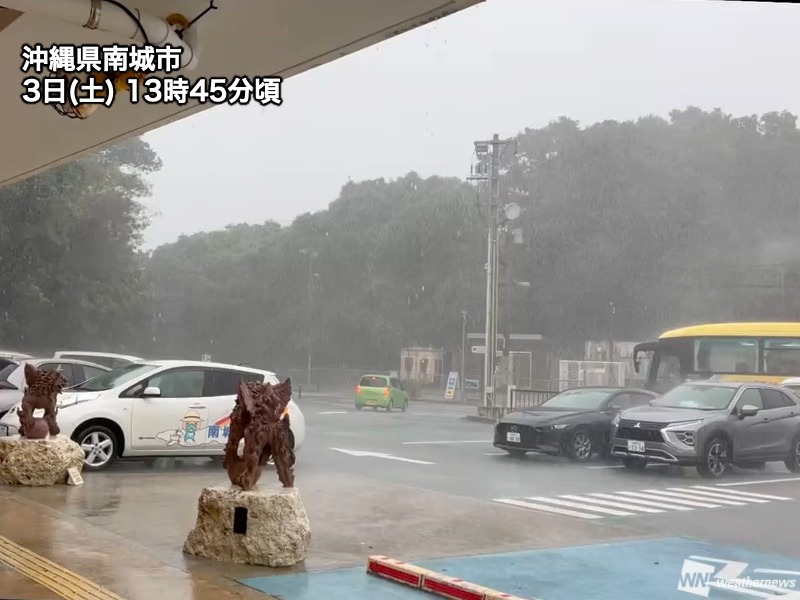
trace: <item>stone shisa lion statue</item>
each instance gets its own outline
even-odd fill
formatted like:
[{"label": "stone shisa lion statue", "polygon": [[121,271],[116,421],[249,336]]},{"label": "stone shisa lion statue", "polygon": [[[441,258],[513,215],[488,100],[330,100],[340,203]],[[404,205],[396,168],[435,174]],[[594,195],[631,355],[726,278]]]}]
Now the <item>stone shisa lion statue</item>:
[{"label": "stone shisa lion statue", "polygon": [[[183,550],[188,554],[230,562],[280,567],[288,567],[304,560],[309,548],[311,533],[310,523],[298,491],[294,486],[295,455],[290,427],[289,407],[291,399],[291,382],[288,378],[280,384],[240,383],[235,404],[230,417],[230,427],[223,464],[232,485],[228,488],[217,486],[205,488],[200,495],[196,525],[187,537]],[[257,489],[256,485],[269,458],[273,459],[282,489]],[[244,445],[241,457],[238,448],[243,440]]]},{"label": "stone shisa lion statue", "polygon": [[[291,380],[287,378],[284,382],[276,385],[240,382],[236,403],[230,417],[230,430],[225,449],[224,467],[227,471],[231,483],[246,491],[251,490],[259,480],[263,468],[272,456],[279,479],[285,488],[294,487],[294,471],[295,455],[292,447],[288,409],[291,398]],[[241,440],[244,440],[243,456],[239,457],[238,450]]]},{"label": "stone shisa lion statue", "polygon": [[[79,444],[61,434],[56,420],[58,396],[68,383],[62,373],[56,370],[39,369],[27,362],[24,368],[26,386],[21,404],[17,411],[20,425],[19,436],[8,436],[0,438],[0,483],[13,485],[48,486],[70,481],[77,483],[75,479],[83,467],[85,455]],[[40,417],[34,416],[36,410],[42,410],[44,414]]]},{"label": "stone shisa lion statue", "polygon": [[[67,385],[67,381],[60,371],[54,370],[38,369],[29,363],[26,363],[24,369],[25,380],[27,386],[20,407],[17,411],[20,424],[19,435],[28,439],[43,439],[49,436],[57,436],[60,432],[56,419],[57,413],[57,398],[63,389]],[[36,409],[41,409],[45,412],[42,418],[33,417]]]}]

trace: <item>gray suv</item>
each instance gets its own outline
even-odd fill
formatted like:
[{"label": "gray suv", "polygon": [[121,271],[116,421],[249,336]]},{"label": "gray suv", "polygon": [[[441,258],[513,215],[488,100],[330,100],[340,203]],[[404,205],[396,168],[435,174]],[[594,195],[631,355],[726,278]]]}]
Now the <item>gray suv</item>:
[{"label": "gray suv", "polygon": [[703,477],[722,477],[733,463],[740,466],[760,466],[769,461],[783,461],[790,471],[800,473],[800,399],[785,388],[761,383],[708,381],[687,383],[677,386],[647,406],[625,410],[612,421],[611,456],[622,458],[626,467],[640,470],[649,462],[694,466]]}]

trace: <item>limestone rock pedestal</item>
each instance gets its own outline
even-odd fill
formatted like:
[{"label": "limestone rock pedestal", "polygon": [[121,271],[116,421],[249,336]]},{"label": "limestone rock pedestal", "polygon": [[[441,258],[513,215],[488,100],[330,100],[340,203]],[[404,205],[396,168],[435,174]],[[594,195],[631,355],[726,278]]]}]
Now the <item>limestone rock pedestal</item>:
[{"label": "limestone rock pedestal", "polygon": [[257,489],[243,492],[238,486],[204,488],[199,498],[196,525],[186,539],[183,550],[187,554],[228,562],[276,567],[287,567],[297,564],[306,558],[310,543],[311,527],[298,490],[294,488]]},{"label": "limestone rock pedestal", "polygon": [[36,486],[48,486],[67,483],[68,469],[75,467],[80,472],[84,465],[85,454],[80,445],[63,435],[31,440],[17,436],[0,437],[0,483],[11,485]]}]

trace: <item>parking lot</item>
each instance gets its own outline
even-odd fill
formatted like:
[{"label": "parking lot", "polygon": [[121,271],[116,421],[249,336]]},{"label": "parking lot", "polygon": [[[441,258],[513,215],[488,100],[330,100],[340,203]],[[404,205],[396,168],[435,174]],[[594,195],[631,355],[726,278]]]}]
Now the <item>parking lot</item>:
[{"label": "parking lot", "polygon": [[[306,416],[308,437],[297,458],[296,481],[313,524],[312,550],[307,562],[290,573],[363,566],[369,554],[383,554],[411,561],[677,537],[780,555],[800,563],[800,552],[793,527],[800,497],[800,481],[777,462],[761,471],[738,470],[720,482],[700,478],[694,470],[655,466],[639,473],[599,459],[583,466],[561,458],[533,455],[515,459],[491,447],[492,425],[465,420],[475,407],[432,402],[413,403],[408,412],[354,411],[352,397],[305,395],[299,402]],[[227,482],[220,465],[204,459],[121,462],[106,472],[86,474],[83,487],[3,488],[0,492],[6,513],[43,510],[57,524],[54,540],[27,539],[33,550],[69,567],[70,562],[84,565],[88,554],[104,553],[111,544],[131,557],[127,566],[135,571],[138,560],[180,576],[188,599],[197,576],[210,579],[227,589],[236,580],[271,577],[287,571],[213,563],[184,556],[180,548],[195,519],[198,494],[203,487]],[[149,587],[120,565],[108,585],[125,598],[140,598]],[[0,534],[19,541],[26,535],[15,519],[4,519]],[[270,470],[262,477],[263,485],[279,485]],[[566,588],[557,595],[536,595],[551,600],[568,598]],[[308,597],[284,592],[287,599]]]}]

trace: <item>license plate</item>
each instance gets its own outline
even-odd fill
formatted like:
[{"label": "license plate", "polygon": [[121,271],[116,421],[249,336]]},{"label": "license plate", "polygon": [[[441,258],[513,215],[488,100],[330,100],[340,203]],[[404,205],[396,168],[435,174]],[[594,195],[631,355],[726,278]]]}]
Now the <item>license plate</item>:
[{"label": "license plate", "polygon": [[374,400],[367,400],[366,403],[366,405],[376,405],[376,401]]},{"label": "license plate", "polygon": [[627,445],[628,451],[632,452],[643,453],[645,452],[645,442],[639,441],[628,440]]},{"label": "license plate", "polygon": [[0,437],[5,436],[9,436],[9,427],[4,425],[0,425]]},{"label": "license plate", "polygon": [[521,434],[518,432],[507,432],[507,441],[509,442],[516,443],[520,443],[521,441]]}]

